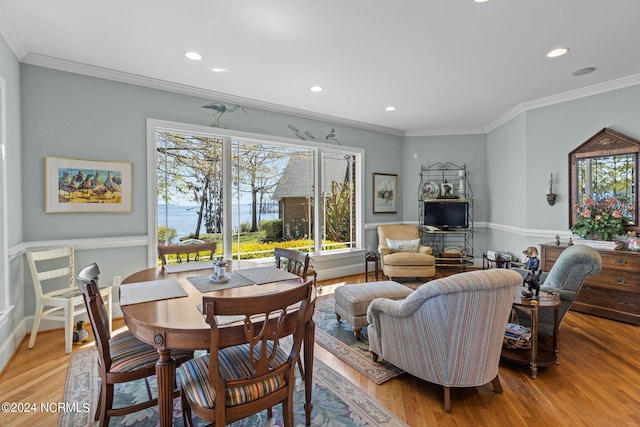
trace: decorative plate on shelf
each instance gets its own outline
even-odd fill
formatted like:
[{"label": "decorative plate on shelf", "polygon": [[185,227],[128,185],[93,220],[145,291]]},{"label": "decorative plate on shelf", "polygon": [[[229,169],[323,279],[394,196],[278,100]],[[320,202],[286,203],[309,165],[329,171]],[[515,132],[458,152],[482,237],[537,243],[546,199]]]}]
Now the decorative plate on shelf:
[{"label": "decorative plate on shelf", "polygon": [[428,181],[423,185],[422,190],[422,194],[423,198],[436,198],[439,196],[440,192],[440,188],[439,184],[432,181]]},{"label": "decorative plate on shelf", "polygon": [[454,254],[461,256],[463,256],[464,250],[463,252],[462,248],[455,246],[451,246],[449,247],[445,247],[443,251],[443,253]]}]

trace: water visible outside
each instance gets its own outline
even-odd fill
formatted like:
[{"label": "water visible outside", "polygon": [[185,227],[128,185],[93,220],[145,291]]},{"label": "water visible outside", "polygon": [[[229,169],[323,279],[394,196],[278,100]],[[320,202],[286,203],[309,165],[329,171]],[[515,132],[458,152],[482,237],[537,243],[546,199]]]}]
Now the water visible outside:
[{"label": "water visible outside", "polygon": [[[198,206],[182,206],[168,205],[168,220],[169,228],[176,228],[178,238],[186,236],[195,231],[198,215]],[[239,223],[238,216],[237,205],[233,207],[232,227],[234,231],[238,229],[240,223],[251,223],[251,204],[240,204]],[[276,219],[278,218],[277,208],[270,212],[264,212],[258,216],[258,221]],[[165,205],[158,205],[158,225],[161,226],[165,225]],[[201,226],[201,232],[204,233],[204,226]]]}]

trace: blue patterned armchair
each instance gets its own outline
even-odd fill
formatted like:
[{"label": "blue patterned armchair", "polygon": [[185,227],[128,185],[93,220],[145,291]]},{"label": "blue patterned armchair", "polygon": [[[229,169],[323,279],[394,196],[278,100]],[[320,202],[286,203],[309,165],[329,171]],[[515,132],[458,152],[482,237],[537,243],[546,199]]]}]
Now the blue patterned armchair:
[{"label": "blue patterned armchair", "polygon": [[[600,254],[594,249],[585,245],[573,245],[562,251],[550,271],[541,273],[540,278],[540,292],[553,292],[558,293],[561,302],[558,321],[559,327],[568,310],[575,299],[588,275],[600,272],[602,265]],[[540,310],[538,320],[538,332],[542,335],[552,336],[554,327],[553,310]],[[516,309],[519,323],[529,327],[531,323],[529,311]],[[515,268],[523,277],[531,271]]]},{"label": "blue patterned armchair", "polygon": [[444,412],[451,412],[450,387],[472,387],[492,383],[495,392],[502,392],[498,374],[503,339],[517,286],[522,284],[522,277],[516,272],[503,268],[462,273],[425,283],[403,300],[374,299],[367,310],[370,350],[375,360],[380,356],[410,374],[430,382],[444,386]]}]

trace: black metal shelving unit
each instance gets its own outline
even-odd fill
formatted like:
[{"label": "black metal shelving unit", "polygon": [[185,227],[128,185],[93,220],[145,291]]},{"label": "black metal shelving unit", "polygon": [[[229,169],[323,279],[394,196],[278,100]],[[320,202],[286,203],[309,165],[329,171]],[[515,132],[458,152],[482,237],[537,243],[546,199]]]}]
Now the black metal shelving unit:
[{"label": "black metal shelving unit", "polygon": [[[421,166],[420,181],[418,191],[420,235],[422,244],[433,247],[437,265],[456,265],[473,263],[473,236],[474,232],[473,219],[473,194],[469,180],[469,172],[465,165],[460,166],[449,162],[435,163],[428,166]],[[425,224],[425,202],[454,203],[467,203],[467,228],[432,229]],[[455,252],[456,247],[460,253],[459,257],[454,256]]]}]

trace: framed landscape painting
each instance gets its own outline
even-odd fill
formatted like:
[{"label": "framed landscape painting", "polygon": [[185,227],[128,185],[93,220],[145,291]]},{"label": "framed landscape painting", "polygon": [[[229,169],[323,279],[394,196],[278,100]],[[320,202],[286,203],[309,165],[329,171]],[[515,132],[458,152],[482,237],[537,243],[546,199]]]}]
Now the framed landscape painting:
[{"label": "framed landscape painting", "polygon": [[94,212],[127,213],[132,212],[132,164],[127,162],[117,162],[74,159],[46,156],[45,161],[45,212],[50,213],[85,213]]},{"label": "framed landscape painting", "polygon": [[398,201],[397,182],[397,174],[373,173],[373,213],[393,213],[397,212]]}]

